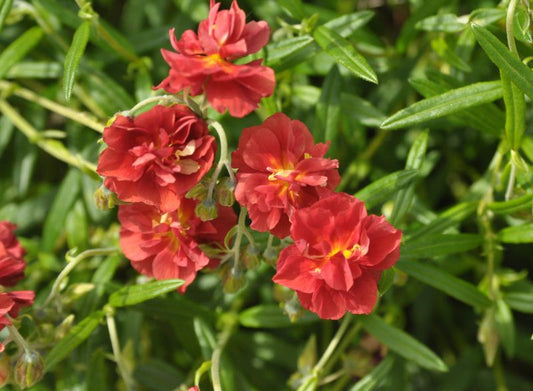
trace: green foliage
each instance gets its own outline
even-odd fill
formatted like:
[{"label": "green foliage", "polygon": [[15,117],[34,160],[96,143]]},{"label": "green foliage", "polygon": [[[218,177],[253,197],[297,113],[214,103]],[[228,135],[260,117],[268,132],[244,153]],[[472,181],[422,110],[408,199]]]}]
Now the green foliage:
[{"label": "green foliage", "polygon": [[[287,243],[253,231],[256,250],[244,253],[261,265],[242,269],[244,287],[232,294],[224,293],[223,286],[229,272],[223,268],[202,271],[184,294],[176,293],[183,280],[145,281],[121,254],[116,211],[101,211],[95,207],[94,194],[103,182],[95,170],[104,127],[112,117],[159,93],[152,90],[169,72],[159,50],[170,48],[168,29],[175,28],[177,37],[206,18],[210,2],[188,0],[124,1],[0,0],[0,218],[18,224],[17,234],[27,251],[27,274],[16,290],[36,290],[36,305],[23,311],[16,325],[27,341],[44,355],[47,373],[32,390],[46,391],[70,389],[104,390],[125,389],[135,383],[140,390],[184,390],[196,383],[202,391],[212,389],[212,361],[220,360],[220,379],[223,390],[531,390],[533,292],[531,250],[533,239],[533,142],[531,101],[533,94],[531,11],[524,1],[324,1],[239,1],[249,20],[267,20],[271,28],[271,42],[249,59],[261,59],[277,73],[275,95],[263,100],[258,110],[241,120],[214,113],[227,132],[230,151],[235,149],[243,128],[256,125],[278,110],[307,124],[317,142],[330,142],[328,156],[339,161],[341,180],[338,189],[362,199],[371,213],[382,215],[403,232],[400,260],[380,280],[378,304],[371,315],[346,316],[341,322],[322,320],[300,307],[296,296],[271,282],[277,254]],[[3,354],[15,358],[17,350],[11,342]],[[102,250],[79,258],[72,254],[92,249]],[[235,229],[227,239],[228,246],[236,242]],[[56,280],[64,269],[68,275]]]}]

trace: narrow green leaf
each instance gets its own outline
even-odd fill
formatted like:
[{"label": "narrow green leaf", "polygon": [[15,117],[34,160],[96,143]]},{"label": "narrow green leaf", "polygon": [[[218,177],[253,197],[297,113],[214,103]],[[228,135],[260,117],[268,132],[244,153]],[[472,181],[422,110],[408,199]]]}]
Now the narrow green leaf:
[{"label": "narrow green leaf", "polygon": [[294,37],[271,43],[265,47],[266,57],[265,64],[276,69],[284,69],[291,64],[303,61],[307,58],[309,52],[316,52],[316,47],[312,48],[313,38],[307,35],[298,37]]},{"label": "narrow green leaf", "polygon": [[502,97],[502,90],[500,81],[494,81],[490,82],[482,82],[455,89],[433,97],[419,101],[387,118],[382,124],[381,127],[389,130],[402,128],[410,126],[458,112],[470,107],[475,106],[494,101]]},{"label": "narrow green leaf", "polygon": [[46,252],[51,252],[54,248],[59,237],[65,229],[65,221],[68,214],[78,195],[80,187],[80,172],[75,169],[70,169],[67,175],[63,181],[54,200],[54,202],[44,223],[42,239],[42,250]]},{"label": "narrow green leaf", "polygon": [[411,184],[418,177],[418,170],[403,170],[394,172],[374,182],[357,192],[354,196],[365,202],[365,207],[370,208],[389,198],[399,190]]},{"label": "narrow green leaf", "polygon": [[518,150],[520,147],[522,137],[525,131],[525,114],[526,110],[524,94],[510,79],[505,72],[500,72],[502,84],[503,95],[506,111],[505,133],[508,145],[513,150]]},{"label": "narrow green leaf", "polygon": [[213,352],[216,346],[216,339],[214,331],[211,327],[204,319],[200,318],[194,318],[193,325],[197,340],[200,346],[204,360],[210,360]]},{"label": "narrow green leaf", "polygon": [[478,8],[473,11],[470,15],[469,19],[470,23],[473,23],[480,26],[485,26],[491,24],[495,22],[503,21],[506,16],[506,10],[503,8]]},{"label": "narrow green leaf", "polygon": [[348,116],[355,119],[358,122],[366,126],[373,127],[379,127],[385,118],[385,115],[368,101],[361,98],[353,94],[343,93],[341,95],[341,110],[343,116]]},{"label": "narrow green leaf", "polygon": [[418,239],[425,236],[444,232],[449,228],[457,225],[475,212],[478,206],[477,202],[464,202],[466,203],[461,203],[454,206],[441,213],[438,217],[433,220],[428,224],[411,233],[409,233],[405,239],[405,241]]},{"label": "narrow green leaf", "polygon": [[423,344],[405,332],[387,323],[376,315],[372,314],[367,316],[360,316],[359,318],[363,324],[364,328],[381,342],[389,347],[393,351],[410,361],[414,362],[427,369],[437,371],[444,372],[448,370],[446,365],[436,354]]},{"label": "narrow green leaf", "polygon": [[513,315],[509,307],[504,300],[500,299],[496,301],[495,320],[502,347],[504,348],[504,350],[509,358],[513,358],[515,351],[515,337],[516,333]]},{"label": "narrow green leaf", "polygon": [[332,19],[324,24],[325,27],[336,32],[343,37],[346,38],[353,34],[357,30],[361,27],[368,23],[373,17],[375,13],[369,10],[364,10],[353,13],[344,15],[337,18]]},{"label": "narrow green leaf", "polygon": [[278,3],[289,15],[298,20],[301,20],[306,17],[305,12],[301,0],[279,0]]},{"label": "narrow green leaf", "polygon": [[315,315],[308,312],[301,318],[294,322],[291,321],[288,315],[284,313],[280,307],[275,305],[257,305],[259,306],[252,307],[245,310],[239,314],[239,321],[243,326],[253,328],[282,328],[300,324],[312,322],[318,319]]},{"label": "narrow green leaf", "polygon": [[13,0],[0,0],[0,31],[2,30],[5,20],[9,14],[10,11],[13,3]]},{"label": "narrow green leaf", "polygon": [[501,242],[506,243],[533,243],[533,223],[529,223],[516,226],[507,227],[498,232],[498,238]]},{"label": "narrow green leaf", "polygon": [[6,76],[7,79],[25,78],[41,78],[45,79],[52,78],[59,78],[63,73],[63,68],[60,63],[56,62],[40,61],[21,61],[11,67]]},{"label": "narrow green leaf", "polygon": [[66,101],[69,102],[75,80],[76,73],[81,59],[85,50],[90,34],[91,21],[83,21],[76,30],[72,42],[66,55],[64,67],[65,68],[64,79],[64,92]]},{"label": "narrow green leaf", "polygon": [[431,258],[467,251],[479,247],[483,241],[482,235],[474,234],[437,234],[435,235],[426,235],[421,239],[416,241],[408,240],[402,248],[402,257],[407,259],[426,258]]},{"label": "narrow green leaf", "polygon": [[368,64],[365,58],[357,52],[351,43],[336,32],[324,26],[319,26],[313,31],[313,36],[318,45],[335,59],[337,63],[343,65],[357,76],[363,79],[377,84],[378,80],[376,75],[372,68]]},{"label": "narrow green leaf", "polygon": [[533,314],[533,290],[529,290],[525,291],[513,291],[505,293],[504,294],[503,298],[510,308],[517,311],[529,314]]},{"label": "narrow green leaf", "polygon": [[68,334],[57,343],[53,347],[47,355],[45,359],[45,370],[50,371],[58,363],[62,360],[92,334],[92,333],[98,326],[104,315],[103,311],[96,311],[84,319],[70,330]]},{"label": "narrow green leaf", "polygon": [[112,294],[109,299],[109,305],[116,307],[121,307],[133,305],[152,299],[164,294],[175,290],[186,282],[180,279],[170,279],[168,280],[156,280],[144,284],[129,286],[125,286]]},{"label": "narrow green leaf", "polygon": [[466,27],[466,23],[458,18],[456,14],[440,14],[442,15],[437,15],[426,18],[416,23],[415,28],[419,30],[441,32],[454,33],[462,31]]},{"label": "narrow green leaf", "polygon": [[358,381],[354,386],[349,389],[349,391],[370,391],[374,390],[378,386],[386,381],[388,377],[389,373],[392,368],[394,363],[394,359],[392,355],[387,355],[370,373],[366,375]]},{"label": "narrow green leaf", "polygon": [[43,36],[43,30],[39,27],[33,27],[28,30],[13,42],[5,49],[4,49],[0,55],[0,79],[4,78],[4,77],[13,65],[17,63],[32,49],[37,45]]},{"label": "narrow green leaf", "polygon": [[[394,207],[390,219],[391,224],[395,225],[402,220],[405,215],[409,210],[412,204],[414,197],[414,184],[411,184],[397,193],[394,202]],[[419,173],[425,156],[428,138],[428,131],[423,131],[417,136],[412,145],[408,154],[405,168],[417,170]]]},{"label": "narrow green leaf", "polygon": [[424,263],[412,260],[408,260],[400,259],[395,266],[398,269],[426,284],[444,292],[448,295],[469,305],[480,308],[485,308],[490,306],[491,302],[488,297],[473,285],[446,272],[434,266]]},{"label": "narrow green leaf", "polygon": [[340,105],[339,101],[341,85],[341,77],[337,66],[336,65],[332,67],[325,80],[320,98],[316,108],[316,116],[317,116],[320,128],[315,138],[322,141],[331,141],[329,153],[332,157],[336,155],[335,147],[337,144],[336,140],[339,127]]},{"label": "narrow green leaf", "polygon": [[477,40],[487,55],[496,66],[509,77],[516,86],[531,98],[533,98],[533,75],[531,69],[523,63],[509,51],[507,47],[502,43],[491,33],[486,29],[477,25],[472,24],[471,28]]}]

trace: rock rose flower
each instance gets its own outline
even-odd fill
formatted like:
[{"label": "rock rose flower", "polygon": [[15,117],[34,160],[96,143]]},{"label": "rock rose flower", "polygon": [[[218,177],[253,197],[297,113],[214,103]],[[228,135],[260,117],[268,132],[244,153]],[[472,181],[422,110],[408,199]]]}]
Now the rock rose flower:
[{"label": "rock rose flower", "polygon": [[222,243],[226,234],[236,224],[236,216],[232,208],[219,206],[217,219],[205,222],[201,221],[194,213],[197,201],[181,198],[177,210],[163,214],[156,208],[145,204],[138,203],[119,206],[118,218],[122,226],[120,233],[120,244],[124,254],[131,262],[132,266],[142,274],[161,280],[178,278],[185,280],[185,284],[180,287],[180,292],[184,292],[186,288],[195,278],[197,272],[209,264],[210,260],[198,245],[203,244],[213,244]]},{"label": "rock rose flower", "polygon": [[113,123],[104,129],[103,138],[108,147],[101,154],[98,161],[97,173],[105,177],[104,184],[107,188],[116,193],[118,198],[127,202],[141,202],[158,207],[164,212],[175,210],[178,206],[180,197],[198,183],[212,165],[216,148],[214,137],[208,134],[207,124],[187,107],[182,105],[165,106],[157,105],[148,111],[132,118],[119,115]]},{"label": "rock rose flower", "polygon": [[172,28],[169,33],[172,46],[176,52],[161,49],[163,57],[170,67],[169,75],[155,88],[161,88],[171,93],[176,93],[188,87],[191,95],[196,96],[205,91],[208,101],[214,109],[223,114],[227,108],[233,117],[243,117],[256,108],[261,98],[272,95],[275,83],[274,73],[272,69],[261,65],[261,60],[252,61],[246,64],[237,65],[232,61],[258,51],[268,42],[270,31],[268,24],[263,21],[245,23],[245,12],[239,8],[237,1],[233,1],[230,10],[219,10],[220,4],[211,0],[209,18],[200,23],[197,34],[191,30],[186,30],[178,41]]},{"label": "rock rose flower", "polygon": [[367,314],[371,312],[377,300],[377,286],[382,270],[392,267],[399,257],[399,249],[402,233],[387,222],[383,216],[368,215],[362,201],[344,193],[336,193],[318,201],[310,207],[297,210],[292,215],[291,237],[295,243],[282,250],[277,265],[277,272],[273,278],[274,282],[296,290],[302,306],[316,313],[323,319],[339,319],[348,311],[355,314]]},{"label": "rock rose flower", "polygon": [[[34,299],[34,291],[6,291],[4,287],[13,285],[18,281],[23,278],[24,274],[25,263],[22,258],[25,253],[25,251],[16,238],[14,232],[16,226],[6,221],[1,221],[0,224],[0,331],[6,326],[12,324],[7,315],[12,318],[16,318],[21,308],[32,304]],[[4,349],[4,345],[0,343],[0,354]]]},{"label": "rock rose flower", "polygon": [[315,145],[311,134],[303,123],[296,120],[292,120],[282,113],[277,113],[265,120],[264,124],[244,129],[240,138],[238,148],[232,155],[232,166],[237,169],[237,183],[235,193],[236,200],[247,209],[252,222],[251,228],[263,232],[267,231],[281,238],[289,234],[289,218],[293,210],[308,206],[324,196],[329,195],[339,182],[338,161],[322,157],[327,153],[328,145],[320,143]]}]

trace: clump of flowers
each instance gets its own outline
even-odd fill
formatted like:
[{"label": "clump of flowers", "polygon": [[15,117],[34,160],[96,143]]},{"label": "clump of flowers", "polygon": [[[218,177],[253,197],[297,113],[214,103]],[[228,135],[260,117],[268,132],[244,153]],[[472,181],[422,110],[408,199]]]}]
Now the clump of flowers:
[{"label": "clump of flowers", "polygon": [[244,129],[239,141],[238,149],[232,154],[232,166],[237,169],[237,184],[235,192],[236,200],[247,209],[252,222],[251,227],[257,231],[269,232],[281,238],[289,235],[290,224],[289,219],[294,210],[309,206],[331,192],[340,181],[337,159],[324,158],[329,145],[323,143],[315,144],[312,135],[302,122],[293,120],[281,113],[276,113],[267,119],[260,125]]},{"label": "clump of flowers", "polygon": [[234,64],[235,60],[259,51],[269,41],[270,29],[267,23],[263,21],[246,23],[244,11],[239,8],[237,1],[233,1],[230,10],[219,10],[220,4],[211,0],[208,19],[201,22],[197,33],[191,30],[186,30],[178,41],[174,34],[174,29],[169,30],[170,40],[175,52],[162,49],[162,55],[170,67],[169,75],[155,88],[161,88],[171,93],[176,93],[185,89],[193,96],[205,93],[208,101],[213,108],[223,114],[227,109],[233,117],[243,117],[258,107],[261,98],[269,96],[273,93],[275,83],[274,70],[262,65],[262,60],[257,60],[244,64]]},{"label": "clump of flowers", "polygon": [[281,252],[273,281],[296,291],[302,305],[325,319],[339,319],[348,311],[355,314],[370,314],[377,300],[377,284],[383,270],[392,267],[399,257],[399,247],[401,239],[401,232],[388,223],[383,216],[368,215],[362,201],[344,193],[336,193],[318,201],[309,207],[296,210],[292,216],[291,234],[294,244],[287,247]]},{"label": "clump of flowers", "polygon": [[112,124],[104,129],[103,139],[107,146],[99,158],[97,172],[105,177],[104,184],[107,188],[115,192],[120,200],[128,202],[140,202],[155,206],[166,212],[174,210],[179,206],[181,196],[193,187],[202,178],[212,165],[216,148],[214,137],[208,134],[207,124],[186,106],[182,105],[163,106],[157,105],[148,111],[133,118],[119,115]]},{"label": "clump of flowers", "polygon": [[[7,325],[12,325],[12,319],[16,318],[21,308],[28,306],[33,304],[35,293],[32,291],[10,291],[5,288],[13,286],[24,277],[25,262],[22,257],[24,256],[25,252],[14,234],[16,226],[7,221],[0,221],[0,330],[4,329]],[[5,349],[4,345],[0,342],[0,353]]]}]

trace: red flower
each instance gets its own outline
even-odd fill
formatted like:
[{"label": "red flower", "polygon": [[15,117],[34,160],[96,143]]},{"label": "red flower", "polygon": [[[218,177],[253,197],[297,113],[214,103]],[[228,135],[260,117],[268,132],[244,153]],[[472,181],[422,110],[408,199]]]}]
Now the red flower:
[{"label": "red flower", "polygon": [[158,207],[164,212],[175,210],[178,206],[180,197],[198,183],[212,165],[216,147],[213,136],[208,134],[207,124],[193,113],[187,106],[175,105],[168,107],[159,105],[133,118],[120,116],[108,127],[104,129],[103,138],[108,147],[100,154],[97,170],[99,174],[105,177],[104,185],[117,194],[119,199],[129,202],[141,202]]},{"label": "red flower", "polygon": [[[33,304],[34,298],[35,295],[33,291],[16,291],[14,292],[0,292],[0,331],[7,325],[11,325],[11,321],[7,317],[8,314],[11,318],[17,318],[20,308]],[[4,349],[4,345],[0,342],[0,354]]]},{"label": "red flower", "polygon": [[7,286],[11,286],[13,285],[24,277],[24,273],[25,263],[22,257],[24,256],[25,251],[13,233],[17,226],[7,221],[0,221],[0,285]]},{"label": "red flower", "polygon": [[245,23],[245,12],[240,8],[235,0],[230,9],[219,11],[220,4],[211,0],[208,19],[201,22],[197,34],[191,30],[185,31],[178,42],[172,28],[169,33],[172,46],[176,52],[161,49],[163,57],[170,66],[169,76],[156,86],[174,94],[189,87],[189,93],[194,96],[205,92],[210,104],[222,114],[227,108],[233,117],[242,117],[254,110],[262,97],[270,96],[273,92],[275,81],[273,69],[261,65],[261,59],[241,65],[232,64],[232,61],[258,51],[268,42],[270,31],[268,24],[263,21]]},{"label": "red flower", "polygon": [[261,125],[244,129],[239,141],[238,149],[232,154],[232,166],[238,169],[235,195],[238,202],[247,208],[252,221],[251,228],[260,231],[268,231],[281,238],[289,234],[289,218],[293,210],[308,206],[329,193],[339,182],[338,161],[324,158],[329,145],[320,143],[315,145],[312,136],[304,124],[296,120],[292,120],[282,113],[277,113],[270,117]]},{"label": "red flower", "polygon": [[161,280],[177,278],[185,280],[185,284],[179,289],[183,293],[186,288],[195,278],[197,271],[208,265],[210,260],[199,246],[200,244],[221,243],[229,229],[236,224],[236,216],[232,208],[219,206],[217,219],[203,223],[193,212],[197,202],[183,197],[177,210],[162,214],[156,208],[140,203],[119,206],[118,218],[122,226],[120,233],[120,244],[125,255],[131,262],[133,267],[142,274]]},{"label": "red flower", "polygon": [[282,250],[277,266],[277,272],[273,278],[274,282],[288,287],[296,291],[303,306],[325,319],[339,319],[348,311],[355,314],[370,313],[377,300],[377,286],[382,270],[392,267],[399,257],[399,249],[402,233],[387,222],[383,216],[368,215],[362,201],[344,193],[336,193],[328,197],[321,199],[310,207],[296,210],[292,216],[291,236],[295,243]]}]

